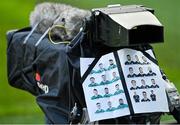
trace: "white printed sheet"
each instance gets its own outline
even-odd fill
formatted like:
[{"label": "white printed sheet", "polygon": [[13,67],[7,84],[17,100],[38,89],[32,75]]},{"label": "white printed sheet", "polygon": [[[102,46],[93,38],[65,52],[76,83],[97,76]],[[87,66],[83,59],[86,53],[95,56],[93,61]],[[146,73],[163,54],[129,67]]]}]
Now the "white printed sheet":
[{"label": "white printed sheet", "polygon": [[[143,54],[139,51],[134,50],[130,49],[120,49],[118,53],[123,73],[124,78],[126,83],[124,83],[127,88],[130,99],[130,101],[126,100],[128,95],[125,95],[125,90],[122,84],[122,79],[119,73],[117,63],[115,59],[114,54],[112,53],[107,54],[101,57],[83,83],[83,88],[86,102],[89,116],[91,122],[100,120],[114,118],[128,115],[132,114],[130,112],[129,105],[132,105],[134,113],[158,112],[168,112],[168,105],[163,81],[160,74],[159,67],[145,57],[142,58]],[[94,58],[80,58],[81,72],[82,77],[86,71],[91,63],[93,62]],[[144,71],[141,75],[138,67],[143,67],[139,69]],[[133,73],[129,71],[129,68],[133,69]],[[153,71],[153,73],[151,72],[148,74],[149,69]],[[145,86],[143,88],[142,84]],[[135,80],[132,82],[130,81]],[[129,60],[129,62],[126,61]],[[139,63],[138,61],[139,58]],[[154,83],[155,80],[155,85]]]},{"label": "white printed sheet", "polygon": [[159,67],[146,57],[144,56],[142,52],[130,49],[124,49],[119,51],[118,50],[119,59],[120,57],[121,64],[126,82],[126,83],[133,107],[133,109],[135,113],[154,112],[169,112],[167,99],[165,91],[165,82],[162,78],[162,76]]}]

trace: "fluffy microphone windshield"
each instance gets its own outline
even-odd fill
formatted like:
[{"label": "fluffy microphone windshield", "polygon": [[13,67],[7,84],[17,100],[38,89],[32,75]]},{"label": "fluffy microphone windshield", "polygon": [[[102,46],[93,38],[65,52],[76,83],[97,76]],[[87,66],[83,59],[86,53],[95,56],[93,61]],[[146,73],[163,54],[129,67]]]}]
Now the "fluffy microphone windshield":
[{"label": "fluffy microphone windshield", "polygon": [[84,19],[87,17],[91,16],[91,12],[86,10],[81,9],[68,5],[56,3],[50,3],[46,2],[44,3],[38,4],[32,12],[31,11],[30,18],[30,23],[31,27],[33,27],[38,23],[39,23],[36,29],[36,32],[42,34],[50,27],[51,27],[53,23],[54,27],[53,29],[52,27],[51,33],[51,37],[52,37],[57,40],[62,41],[71,40],[76,36],[83,24]]}]

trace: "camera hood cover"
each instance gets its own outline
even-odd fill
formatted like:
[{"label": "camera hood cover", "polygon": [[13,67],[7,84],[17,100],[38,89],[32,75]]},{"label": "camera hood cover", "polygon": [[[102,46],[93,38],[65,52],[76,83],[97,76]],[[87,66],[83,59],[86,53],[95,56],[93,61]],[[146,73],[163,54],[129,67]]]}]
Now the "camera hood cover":
[{"label": "camera hood cover", "polygon": [[128,6],[125,6],[111,7],[95,9],[92,10],[94,17],[94,26],[95,30],[94,35],[94,40],[97,42],[102,42],[106,45],[112,47],[132,46],[142,44],[147,44],[154,43],[163,42],[164,38],[164,35],[163,26],[155,16],[154,14],[154,10],[138,5],[132,5]]}]

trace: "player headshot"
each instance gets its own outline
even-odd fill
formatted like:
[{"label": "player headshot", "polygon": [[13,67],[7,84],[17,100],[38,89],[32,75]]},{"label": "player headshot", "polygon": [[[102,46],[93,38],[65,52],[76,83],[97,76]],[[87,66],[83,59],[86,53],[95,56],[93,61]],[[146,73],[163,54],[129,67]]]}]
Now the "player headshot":
[{"label": "player headshot", "polygon": [[111,82],[115,82],[119,80],[120,78],[121,77],[117,76],[116,72],[113,72],[112,75],[113,78],[112,78]]},{"label": "player headshot", "polygon": [[147,60],[145,56],[142,56],[143,63],[141,64],[147,65],[145,64],[149,64],[151,63],[147,62]]},{"label": "player headshot", "polygon": [[156,95],[155,95],[153,90],[151,90],[151,92],[150,97],[152,101],[156,101]]},{"label": "player headshot", "polygon": [[95,113],[101,113],[105,112],[101,107],[101,103],[97,102],[99,103],[96,103],[96,105],[97,109]]},{"label": "player headshot", "polygon": [[127,108],[129,106],[126,104],[124,104],[124,101],[121,97],[119,100],[119,104],[117,108],[118,109]]},{"label": "player headshot", "polygon": [[129,67],[129,75],[128,73],[127,77],[130,78],[136,77],[136,74],[134,72],[132,67]]},{"label": "player headshot", "polygon": [[101,73],[107,70],[103,67],[103,63],[101,63],[97,66],[99,66],[99,71],[98,69],[97,73]]},{"label": "player headshot", "polygon": [[144,79],[141,79],[141,82],[142,86],[141,84],[140,89],[146,89],[151,87],[147,85],[146,84],[146,83]]},{"label": "player headshot", "polygon": [[113,69],[117,67],[114,63],[114,62],[111,58],[109,61],[109,65],[108,70],[109,70]]},{"label": "player headshot", "polygon": [[135,59],[134,64],[141,64],[141,63],[138,56],[136,55],[135,54]]},{"label": "player headshot", "polygon": [[136,76],[140,77],[144,77],[145,75],[142,67],[139,67],[139,74]]},{"label": "player headshot", "polygon": [[112,107],[112,105],[111,101],[109,101],[107,102],[108,108],[106,111],[109,112],[116,110],[116,108],[114,107]]},{"label": "player headshot", "polygon": [[130,90],[135,90],[140,88],[136,85],[136,81],[135,80],[131,80],[132,88],[131,86]]},{"label": "player headshot", "polygon": [[127,62],[126,60],[125,65],[129,65],[133,64],[132,59],[131,61],[131,56],[129,55],[125,56],[127,57]]},{"label": "player headshot", "polygon": [[148,72],[146,76],[156,76],[156,73],[153,72],[151,68],[152,67],[148,67]]},{"label": "player headshot", "polygon": [[116,84],[115,87],[116,91],[115,91],[114,95],[117,95],[123,93],[125,92],[123,90],[119,88],[119,84]]},{"label": "player headshot", "polygon": [[109,97],[113,95],[109,93],[109,89],[107,87],[105,88],[104,89],[105,95],[102,97]]},{"label": "player headshot", "polygon": [[101,76],[102,80],[100,84],[101,85],[102,85],[111,84],[109,83],[111,82],[106,79],[106,75],[103,75]]},{"label": "player headshot", "polygon": [[151,99],[147,98],[147,94],[144,90],[142,93],[143,97],[141,101],[142,102],[149,102],[150,100]]},{"label": "player headshot", "polygon": [[140,102],[140,96],[138,95],[137,94],[135,90],[133,97],[133,98],[136,103]]},{"label": "player headshot", "polygon": [[159,88],[159,85],[156,84],[155,79],[151,79],[152,86],[151,84],[150,88]]},{"label": "player headshot", "polygon": [[90,87],[98,86],[100,84],[95,83],[95,79],[96,78],[92,77],[90,79],[90,84],[87,86]]},{"label": "player headshot", "polygon": [[93,94],[94,94],[91,98],[92,100],[102,98],[102,96],[98,94],[98,90],[97,89],[93,89]]}]

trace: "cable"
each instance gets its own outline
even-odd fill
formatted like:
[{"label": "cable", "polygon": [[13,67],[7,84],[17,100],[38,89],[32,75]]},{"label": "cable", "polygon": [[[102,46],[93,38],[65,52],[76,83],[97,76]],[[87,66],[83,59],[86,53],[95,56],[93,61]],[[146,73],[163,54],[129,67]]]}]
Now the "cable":
[{"label": "cable", "polygon": [[67,34],[67,32],[66,28],[62,25],[55,25],[53,26],[52,26],[48,33],[49,39],[51,43],[56,44],[60,44],[64,43],[65,44],[69,44],[70,42],[71,41],[66,41],[54,42],[51,37],[51,33],[52,29],[58,27],[59,28],[63,28],[66,34]]}]

